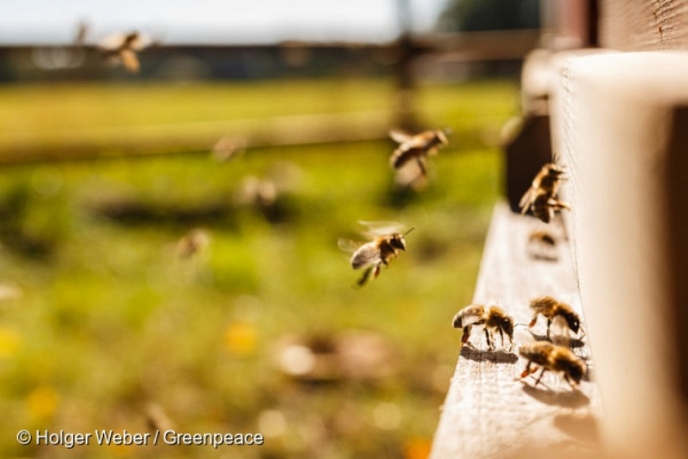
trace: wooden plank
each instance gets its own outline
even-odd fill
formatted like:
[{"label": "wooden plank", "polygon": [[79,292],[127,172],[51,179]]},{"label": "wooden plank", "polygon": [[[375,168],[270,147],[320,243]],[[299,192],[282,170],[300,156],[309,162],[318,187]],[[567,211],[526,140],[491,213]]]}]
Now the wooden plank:
[{"label": "wooden plank", "polygon": [[619,50],[643,50],[688,49],[688,2],[681,0],[601,0],[600,11],[600,25],[599,37],[601,46]]},{"label": "wooden plank", "polygon": [[[457,458],[493,458],[518,457],[555,448],[559,457],[594,455],[597,449],[595,427],[600,407],[600,402],[596,385],[584,380],[579,391],[574,391],[552,374],[543,378],[551,390],[517,381],[526,363],[515,355],[505,352],[487,353],[464,346],[461,350],[457,366],[444,404],[431,455],[432,459]],[[506,203],[499,203],[495,208],[474,297],[474,303],[501,305],[518,323],[527,324],[533,316],[528,306],[531,299],[543,295],[551,295],[567,302],[581,314],[577,283],[568,246],[563,240],[558,247],[558,262],[533,259],[526,250],[528,236],[531,231],[543,228],[544,224],[534,218],[512,213]],[[574,350],[579,355],[589,360],[589,348],[585,345]],[[544,335],[545,324],[539,322],[534,329],[536,334]],[[516,338],[529,335],[524,328],[517,326]],[[562,227],[551,224],[549,230],[562,232]]]}]

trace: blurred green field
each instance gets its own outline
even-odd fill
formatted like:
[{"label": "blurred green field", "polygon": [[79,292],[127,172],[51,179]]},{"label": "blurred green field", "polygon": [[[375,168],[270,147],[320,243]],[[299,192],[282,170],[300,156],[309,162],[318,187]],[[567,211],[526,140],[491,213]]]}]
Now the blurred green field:
[{"label": "blurred green field", "polygon": [[[456,358],[460,336],[449,324],[454,312],[470,302],[492,206],[500,193],[501,159],[498,149],[456,137],[432,162],[431,185],[419,195],[396,191],[387,161],[393,145],[388,141],[250,149],[232,161],[219,163],[206,154],[8,166],[0,170],[0,283],[7,298],[0,301],[0,457],[226,457],[421,458],[427,453]],[[17,130],[38,136],[50,129],[192,121],[390,108],[392,82],[327,80],[179,86],[3,86],[0,90],[0,140]],[[178,432],[263,432],[267,439],[262,447],[114,447],[21,447],[13,439],[19,429],[82,432],[104,429],[150,432],[145,415],[151,404],[161,407]],[[423,86],[418,94],[421,113],[428,124],[494,134],[516,110],[516,85],[509,81]],[[309,380],[288,375],[278,365],[286,342],[326,343],[353,331],[365,331],[383,342],[391,361],[384,374],[355,377],[335,371],[333,377]],[[337,248],[337,238],[357,239],[358,220],[398,221],[416,229],[407,236],[408,251],[362,289],[353,287],[359,274],[350,268],[347,255]],[[245,203],[236,198],[247,176],[289,178],[289,185],[270,206]],[[177,242],[193,228],[202,228],[211,238],[207,249],[187,258],[178,255]]]}]

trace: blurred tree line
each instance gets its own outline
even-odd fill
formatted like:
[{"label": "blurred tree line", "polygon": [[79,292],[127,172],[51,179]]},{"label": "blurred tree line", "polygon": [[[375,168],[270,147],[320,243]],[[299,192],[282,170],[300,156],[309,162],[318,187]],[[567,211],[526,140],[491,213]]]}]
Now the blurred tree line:
[{"label": "blurred tree line", "polygon": [[449,0],[438,22],[437,28],[444,32],[471,31],[529,29],[535,29],[540,27],[539,6],[539,0]]}]

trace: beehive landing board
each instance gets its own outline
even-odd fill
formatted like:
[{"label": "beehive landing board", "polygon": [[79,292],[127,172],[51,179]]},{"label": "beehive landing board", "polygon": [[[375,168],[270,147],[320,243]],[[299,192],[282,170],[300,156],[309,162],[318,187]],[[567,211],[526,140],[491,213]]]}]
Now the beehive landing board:
[{"label": "beehive landing board", "polygon": [[[601,411],[599,396],[595,384],[586,378],[577,391],[572,391],[568,384],[549,372],[542,380],[547,386],[532,387],[535,381],[531,376],[521,383],[518,379],[525,366],[525,361],[517,356],[516,345],[512,352],[484,352],[486,345],[481,333],[474,333],[469,344],[462,346],[456,369],[443,407],[431,454],[431,459],[460,458],[490,458],[545,457],[556,450],[557,457],[594,457],[597,450],[596,421]],[[523,343],[529,336],[527,325],[532,317],[529,305],[530,299],[543,295],[551,295],[570,304],[583,318],[574,268],[563,225],[557,222],[546,225],[533,217],[523,216],[511,212],[506,203],[498,203],[495,208],[485,248],[473,302],[488,305],[497,304],[513,316],[517,325],[514,339]],[[528,240],[530,233],[537,230],[545,230],[558,236],[557,261],[551,261],[534,258],[528,253]],[[594,379],[593,365],[584,338],[573,351],[588,361],[590,377]],[[546,321],[541,317],[533,329],[534,335],[545,335]],[[460,334],[457,330],[457,344]]]}]

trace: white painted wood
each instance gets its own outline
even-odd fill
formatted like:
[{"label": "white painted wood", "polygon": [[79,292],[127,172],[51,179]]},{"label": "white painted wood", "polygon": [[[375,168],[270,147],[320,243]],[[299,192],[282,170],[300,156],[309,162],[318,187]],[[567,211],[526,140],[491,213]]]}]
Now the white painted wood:
[{"label": "white painted wood", "polygon": [[667,245],[668,223],[667,155],[674,107],[688,103],[688,52],[630,52],[571,58],[561,63],[558,85],[553,92],[552,122],[556,132],[554,149],[568,168],[569,181],[564,190],[573,208],[569,224],[579,276],[581,298],[588,321],[588,334],[596,365],[596,377],[604,403],[605,416],[601,431],[606,448],[613,454],[626,458],[645,458],[657,453],[662,457],[687,458],[685,409],[678,390],[675,310],[671,306],[670,288],[672,248]]}]

